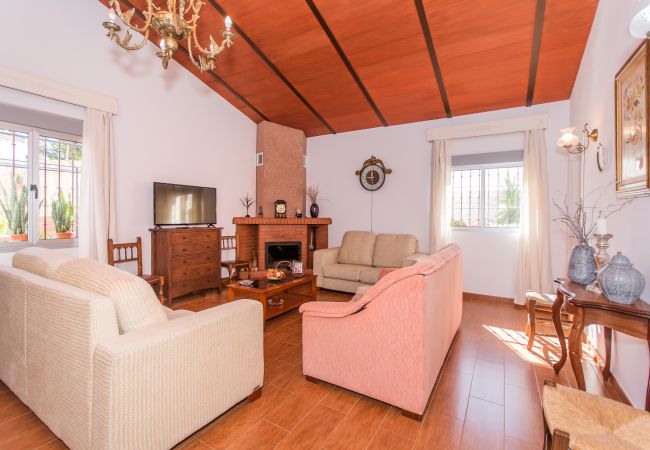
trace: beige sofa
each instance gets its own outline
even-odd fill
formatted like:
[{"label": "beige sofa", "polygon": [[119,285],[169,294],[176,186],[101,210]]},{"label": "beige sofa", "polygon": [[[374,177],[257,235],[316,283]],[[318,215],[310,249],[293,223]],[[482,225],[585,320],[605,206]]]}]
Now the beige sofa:
[{"label": "beige sofa", "polygon": [[360,286],[372,286],[377,282],[382,271],[387,268],[399,268],[412,265],[419,259],[429,255],[417,253],[418,242],[414,235],[403,234],[379,234],[363,231],[347,231],[340,247],[314,251],[313,270],[317,277],[317,287],[334,290],[355,293]]},{"label": "beige sofa", "polygon": [[[254,392],[263,382],[263,332],[262,307],[258,301],[241,300],[196,313],[171,310],[149,302],[151,289],[139,291],[143,286],[133,275],[93,261],[59,256],[57,252],[32,249],[25,254],[20,252],[14,256],[13,267],[0,266],[0,379],[71,449],[169,449]],[[153,316],[147,320],[134,321],[142,311]],[[133,300],[125,307],[120,300]],[[127,332],[122,329],[128,325],[133,328]],[[146,308],[137,311],[137,303]]]}]

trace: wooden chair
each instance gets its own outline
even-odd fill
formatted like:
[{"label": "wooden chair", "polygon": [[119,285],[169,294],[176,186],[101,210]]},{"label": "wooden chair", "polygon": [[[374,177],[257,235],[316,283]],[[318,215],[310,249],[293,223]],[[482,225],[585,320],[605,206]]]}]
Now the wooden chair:
[{"label": "wooden chair", "polygon": [[[252,268],[250,262],[248,261],[233,259],[235,260],[227,260],[221,262],[221,266],[228,270],[228,283],[234,278],[236,278],[238,272],[245,268],[250,272]],[[221,248],[222,252],[226,250],[236,250],[237,246],[237,236],[221,236]]]},{"label": "wooden chair", "polygon": [[[532,349],[536,335],[556,335],[553,319],[552,308],[557,296],[549,294],[542,294],[532,291],[526,291],[526,308],[528,315],[528,322],[526,328],[526,334],[529,338],[527,347],[529,351]],[[573,321],[572,315],[562,311],[561,316],[563,326],[570,327]]]},{"label": "wooden chair", "polygon": [[137,262],[137,275],[149,283],[153,287],[158,285],[158,294],[160,302],[164,305],[164,277],[157,275],[149,275],[143,274],[142,261],[142,249],[141,238],[137,236],[136,242],[128,243],[114,244],[112,239],[108,239],[107,243],[108,255],[108,264],[112,266],[119,264],[130,262]]}]

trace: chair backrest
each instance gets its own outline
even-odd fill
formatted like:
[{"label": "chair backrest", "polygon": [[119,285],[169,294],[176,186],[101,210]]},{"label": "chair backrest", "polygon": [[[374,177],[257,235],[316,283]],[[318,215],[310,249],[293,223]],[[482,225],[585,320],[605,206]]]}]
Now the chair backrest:
[{"label": "chair backrest", "polygon": [[221,239],[221,250],[235,250],[237,246],[237,240],[236,236],[222,236]]},{"label": "chair backrest", "polygon": [[130,262],[137,262],[138,276],[142,276],[143,272],[142,263],[142,249],[141,238],[137,236],[136,241],[137,242],[115,244],[112,239],[108,239],[108,264],[112,266],[119,264]]}]

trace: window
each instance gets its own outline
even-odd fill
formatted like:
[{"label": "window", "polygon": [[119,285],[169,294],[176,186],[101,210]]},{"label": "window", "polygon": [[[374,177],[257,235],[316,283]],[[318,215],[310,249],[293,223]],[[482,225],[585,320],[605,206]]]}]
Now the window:
[{"label": "window", "polygon": [[498,228],[518,228],[520,220],[523,168],[518,165],[508,164],[506,165],[488,165],[480,167],[464,168],[458,168],[452,171],[451,220],[451,226],[456,228],[469,227]]},{"label": "window", "polygon": [[0,246],[7,247],[51,241],[64,243],[77,236],[79,195],[82,149],[80,137],[57,132],[48,131],[0,122]]}]

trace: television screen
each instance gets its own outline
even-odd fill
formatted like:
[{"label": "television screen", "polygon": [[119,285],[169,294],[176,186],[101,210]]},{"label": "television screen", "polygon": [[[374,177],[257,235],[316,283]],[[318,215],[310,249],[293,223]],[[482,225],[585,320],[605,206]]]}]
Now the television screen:
[{"label": "television screen", "polygon": [[164,225],[185,225],[216,224],[216,188],[202,187],[173,184],[154,182],[154,222],[155,226]]}]

